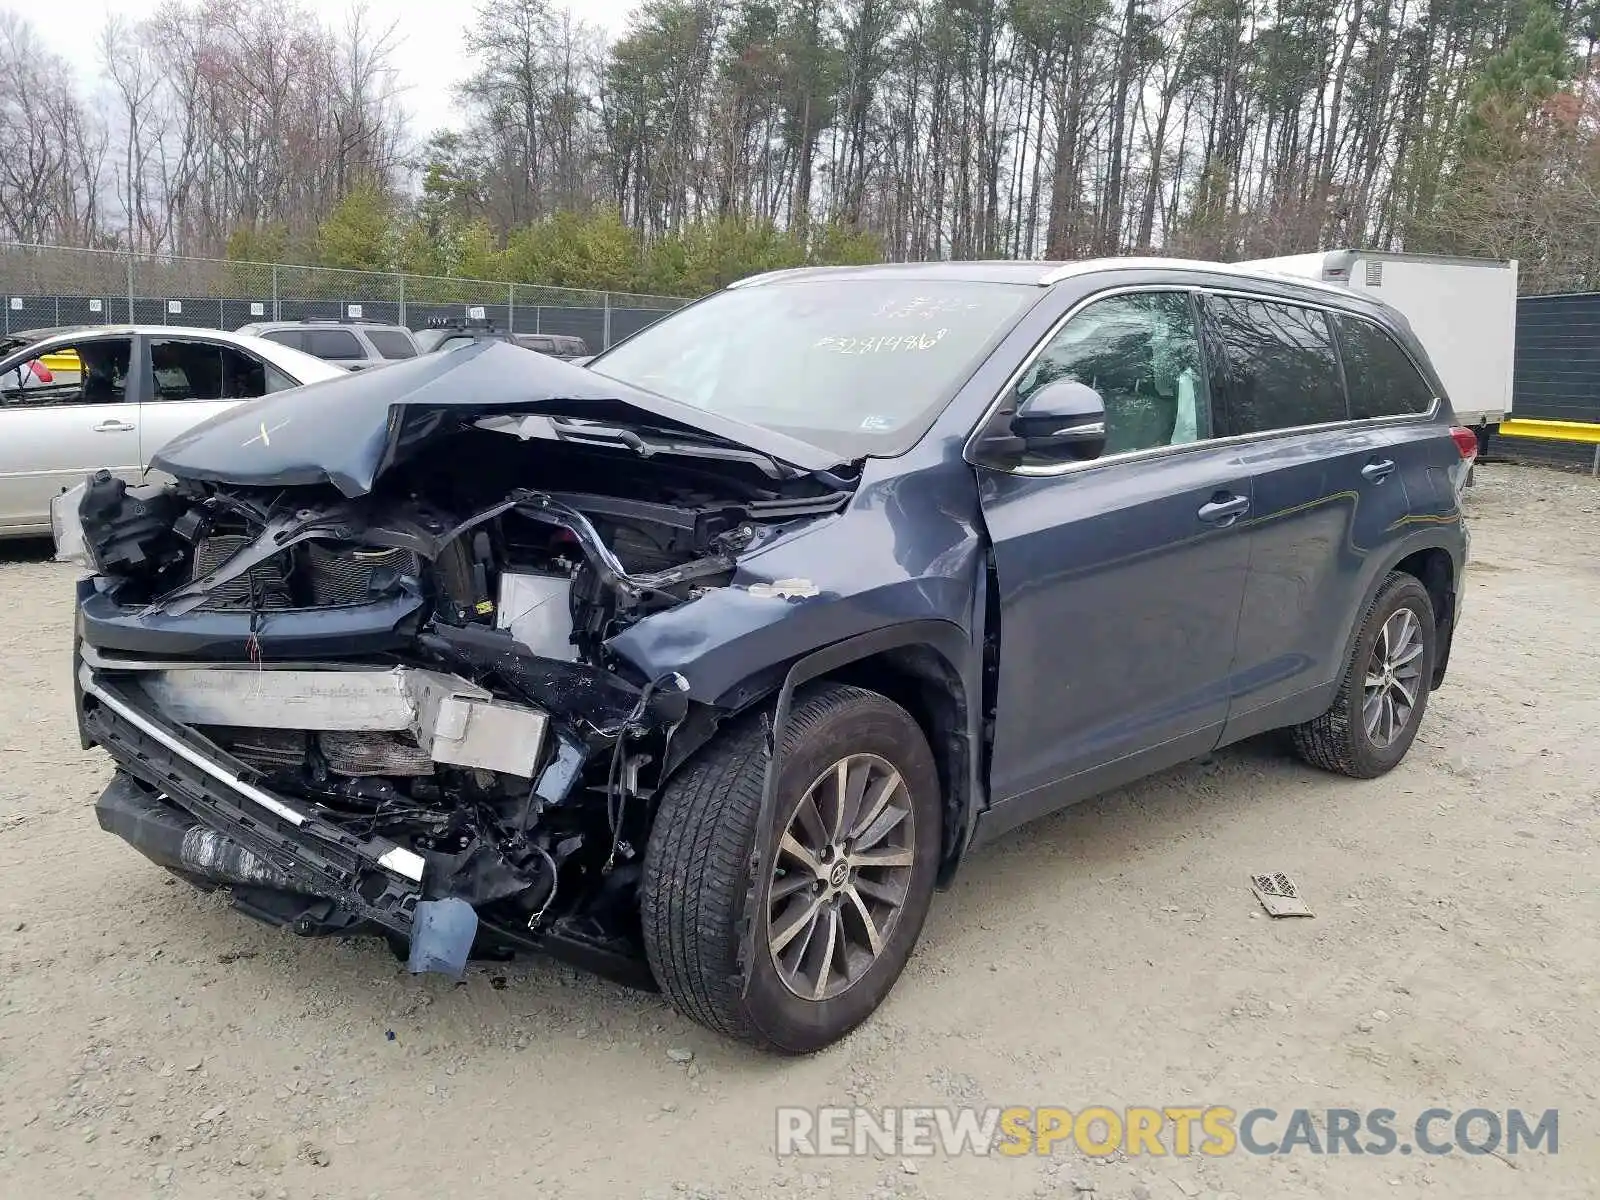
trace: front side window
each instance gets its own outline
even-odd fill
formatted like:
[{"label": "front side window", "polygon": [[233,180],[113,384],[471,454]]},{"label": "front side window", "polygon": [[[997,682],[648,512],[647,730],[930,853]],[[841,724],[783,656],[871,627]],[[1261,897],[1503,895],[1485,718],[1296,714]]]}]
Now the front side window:
[{"label": "front side window", "polygon": [[1283,302],[1209,295],[1204,302],[1222,362],[1223,402],[1217,414],[1218,436],[1243,435],[1347,420],[1348,415],[1337,355],[1325,315],[1318,310]]},{"label": "front side window", "polygon": [[1045,293],[1029,285],[921,278],[834,277],[763,284],[724,291],[648,327],[588,364],[598,373],[732,419],[770,429],[851,458],[899,454],[910,448],[1016,320]]},{"label": "front side window", "polygon": [[1425,413],[1432,406],[1435,394],[1410,358],[1391,336],[1374,323],[1358,317],[1339,315],[1332,319],[1338,335],[1350,401],[1350,416],[1357,419]]},{"label": "front side window", "polygon": [[0,369],[0,406],[11,408],[120,403],[128,399],[127,389],[131,358],[131,338],[111,338],[72,343],[61,343],[28,350],[9,358]]},{"label": "front side window", "polygon": [[1113,296],[1090,304],[1067,322],[1020,379],[1015,392],[1018,405],[1044,384],[1070,378],[1098,391],[1106,407],[1106,455],[1194,442],[1209,436],[1210,417],[1194,315],[1188,293],[1167,291]]}]

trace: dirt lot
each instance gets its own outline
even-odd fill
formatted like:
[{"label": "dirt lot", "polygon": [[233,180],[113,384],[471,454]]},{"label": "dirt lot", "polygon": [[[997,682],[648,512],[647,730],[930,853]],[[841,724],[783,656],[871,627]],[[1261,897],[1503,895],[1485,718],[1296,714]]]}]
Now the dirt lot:
[{"label": "dirt lot", "polygon": [[[1361,785],[1313,773],[1266,744],[1249,745],[1074,809],[981,854],[938,902],[919,950],[884,1012],[841,1046],[806,1061],[774,1061],[719,1042],[645,997],[540,961],[473,969],[464,985],[410,976],[376,943],[301,940],[257,925],[172,879],[95,826],[91,803],[109,773],[102,755],[78,750],[69,714],[69,570],[37,547],[0,549],[0,1112],[0,1174],[18,1196],[911,1197],[1299,1197],[1600,1196],[1599,896],[1593,831],[1600,794],[1600,486],[1536,468],[1489,467],[1469,498],[1476,559],[1450,683],[1435,697],[1413,755],[1387,779]],[[774,1105],[869,1104],[1173,1105],[1395,1108],[1403,1124],[1426,1107],[1561,1110],[1557,1156],[1114,1158],[777,1161]],[[1245,887],[1247,872],[1287,870],[1317,908],[1313,921],[1269,921]]]}]

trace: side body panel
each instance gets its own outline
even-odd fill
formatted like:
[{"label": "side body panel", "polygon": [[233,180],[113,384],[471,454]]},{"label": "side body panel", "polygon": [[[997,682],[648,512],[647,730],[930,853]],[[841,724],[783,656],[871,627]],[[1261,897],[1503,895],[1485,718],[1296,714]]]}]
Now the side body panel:
[{"label": "side body panel", "polygon": [[1153,459],[1118,462],[1061,476],[1037,478],[985,471],[981,495],[995,556],[999,588],[1001,644],[991,786],[994,804],[1026,803],[1027,794],[1078,774],[1185,739],[1215,742],[1226,719],[1234,646],[1249,559],[1249,536],[1241,520],[1221,526],[1204,524],[1197,513],[1210,502],[1250,495],[1250,475],[1235,446],[1216,446]]},{"label": "side body panel", "polygon": [[[138,337],[132,339],[129,373],[121,401],[84,404],[0,405],[0,536],[49,533],[49,501],[59,492],[82,481],[84,477],[103,466],[134,483],[141,476],[139,384],[143,361]],[[31,350],[12,356],[1,368],[10,370],[16,362],[34,356]],[[74,339],[58,339],[56,345],[72,346]],[[80,343],[98,339],[78,337]]]}]

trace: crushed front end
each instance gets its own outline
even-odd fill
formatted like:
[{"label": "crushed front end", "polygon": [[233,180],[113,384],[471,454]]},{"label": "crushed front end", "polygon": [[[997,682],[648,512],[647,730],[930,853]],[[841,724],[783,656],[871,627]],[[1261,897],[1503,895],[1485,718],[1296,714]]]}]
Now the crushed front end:
[{"label": "crushed front end", "polygon": [[520,437],[474,422],[455,427],[356,496],[326,482],[194,479],[132,488],[103,473],[67,496],[78,517],[67,532],[97,572],[79,584],[74,661],[81,738],[109,752],[118,772],[96,806],[100,825],[198,887],[227,889],[241,911],[305,935],[375,932],[425,967],[437,946],[418,948],[418,929],[449,906],[473,913],[464,937],[477,956],[535,949],[639,986],[652,986],[640,947],[637,889],[656,787],[728,714],[691,698],[682,675],[647,678],[610,644],[624,630],[730,584],[741,556],[841,507],[846,493],[797,471],[762,472],[746,457],[688,464],[595,443]]}]

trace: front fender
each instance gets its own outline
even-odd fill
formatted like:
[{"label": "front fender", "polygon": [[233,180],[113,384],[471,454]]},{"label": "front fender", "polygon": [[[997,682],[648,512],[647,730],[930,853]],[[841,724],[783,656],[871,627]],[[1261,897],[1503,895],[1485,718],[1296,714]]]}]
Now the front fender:
[{"label": "front fender", "polygon": [[784,596],[767,594],[739,585],[719,589],[678,607],[646,618],[609,640],[608,648],[649,680],[676,672],[688,682],[690,698],[721,707],[740,707],[749,701],[747,680],[786,666],[805,656],[857,638],[881,635],[892,640],[910,625],[951,626],[966,643],[971,601],[971,583],[961,578],[932,578],[904,581],[849,595]]},{"label": "front fender", "polygon": [[[975,815],[982,802],[981,770],[982,756],[976,752],[982,738],[981,659],[968,630],[950,621],[919,620],[864,633],[811,652],[790,665],[779,690],[765,737],[766,758],[761,806],[756,825],[751,877],[758,881],[767,880],[777,809],[777,781],[781,773],[783,736],[795,692],[806,683],[832,674],[851,664],[896,649],[925,646],[941,656],[960,678],[959,711],[965,715],[965,753],[958,758],[962,768],[956,804],[946,803],[945,856],[940,878],[947,881],[970,836]],[[766,887],[759,881],[747,895],[741,963],[744,988],[748,988],[762,922],[758,918],[766,903]]]}]

